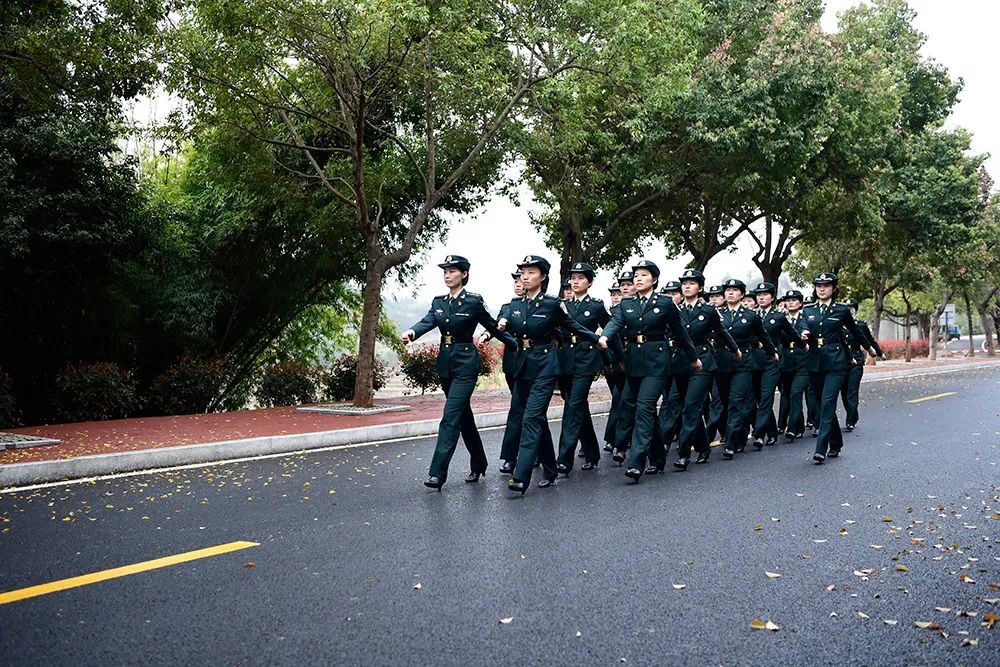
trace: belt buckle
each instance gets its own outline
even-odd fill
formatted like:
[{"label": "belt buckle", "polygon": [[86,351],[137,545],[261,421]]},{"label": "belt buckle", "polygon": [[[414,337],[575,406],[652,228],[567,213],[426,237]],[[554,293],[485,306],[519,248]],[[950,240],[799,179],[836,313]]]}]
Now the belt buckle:
[{"label": "belt buckle", "polygon": [[575,334],[571,334],[569,339],[569,343],[572,345],[576,345],[579,341],[576,335]]},{"label": "belt buckle", "polygon": [[530,349],[533,345],[531,340],[529,339],[525,338],[520,341],[521,343],[521,348],[524,350]]},{"label": "belt buckle", "polygon": [[635,339],[636,344],[643,344],[645,341],[645,336],[643,335],[637,335],[636,334]]},{"label": "belt buckle", "polygon": [[818,337],[820,338],[817,338],[817,347],[823,347],[824,345],[824,340],[822,337]]},{"label": "belt buckle", "polygon": [[442,343],[447,346],[450,346],[454,344],[454,337],[449,335],[446,335],[442,337]]}]

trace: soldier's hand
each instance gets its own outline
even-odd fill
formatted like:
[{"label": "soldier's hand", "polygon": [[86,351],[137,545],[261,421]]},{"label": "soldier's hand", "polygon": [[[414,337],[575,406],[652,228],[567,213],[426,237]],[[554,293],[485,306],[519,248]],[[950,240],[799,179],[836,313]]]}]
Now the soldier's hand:
[{"label": "soldier's hand", "polygon": [[735,353],[734,356],[736,361],[741,361],[743,356],[742,351],[738,349]]},{"label": "soldier's hand", "polygon": [[780,360],[779,354],[778,353],[774,353],[772,356],[773,361],[775,362],[779,362]]},{"label": "soldier's hand", "polygon": [[491,339],[492,335],[488,332],[485,331],[481,333],[480,338],[480,343],[484,343]]},{"label": "soldier's hand", "polygon": [[415,332],[411,329],[410,329],[402,333],[401,338],[402,342],[405,344],[412,342],[415,338]]},{"label": "soldier's hand", "polygon": [[602,350],[608,350],[608,340],[606,336],[601,336],[598,341],[597,346]]},{"label": "soldier's hand", "polygon": [[497,328],[501,331],[505,331],[508,321],[506,318],[502,318],[498,321]]},{"label": "soldier's hand", "polygon": [[700,359],[696,359],[692,365],[694,369],[699,371],[703,369],[703,364],[701,360]]},{"label": "soldier's hand", "polygon": [[801,339],[804,340],[808,340],[809,338],[810,332],[808,330],[801,332]]}]

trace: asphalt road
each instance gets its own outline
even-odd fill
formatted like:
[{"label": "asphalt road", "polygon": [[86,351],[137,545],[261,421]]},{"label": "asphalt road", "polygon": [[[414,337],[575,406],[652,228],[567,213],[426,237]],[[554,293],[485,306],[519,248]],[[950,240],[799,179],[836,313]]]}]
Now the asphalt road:
[{"label": "asphalt road", "polygon": [[[994,368],[864,384],[861,426],[847,438],[843,456],[820,467],[810,463],[812,439],[745,454],[630,484],[606,458],[594,473],[578,472],[549,490],[533,486],[525,497],[511,497],[493,468],[478,486],[461,483],[468,458],[460,448],[453,463],[452,479],[440,494],[421,487],[434,443],[425,439],[0,494],[0,593],[240,540],[256,542],[258,546],[0,605],[0,662],[11,665],[212,664],[570,664],[741,665],[1000,664],[1000,627],[987,628],[991,613],[1000,614],[1000,370]],[[484,432],[492,461],[496,459],[501,431]],[[780,627],[775,631],[751,629],[754,618]],[[906,401],[948,392],[955,394],[912,404]]]}]

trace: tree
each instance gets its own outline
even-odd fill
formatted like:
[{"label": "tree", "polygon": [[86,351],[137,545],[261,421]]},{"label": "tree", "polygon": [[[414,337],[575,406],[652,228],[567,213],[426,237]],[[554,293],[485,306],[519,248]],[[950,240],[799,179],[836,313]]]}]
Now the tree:
[{"label": "tree", "polygon": [[304,183],[322,188],[354,219],[357,241],[364,253],[363,307],[354,405],[372,405],[372,369],[385,273],[400,268],[428,241],[443,233],[441,212],[467,213],[479,204],[502,163],[504,131],[530,91],[542,83],[584,63],[594,36],[586,22],[588,3],[553,6],[528,2],[495,4],[470,0],[457,2],[302,0],[277,4],[260,0],[236,4],[220,0],[192,1],[180,19],[175,41],[174,86],[192,102],[198,122],[233,125],[274,148],[298,150],[297,159],[279,163]]},{"label": "tree", "polygon": [[660,0],[656,2],[619,2],[602,13],[600,20],[607,25],[608,39],[590,70],[579,69],[541,85],[529,95],[524,127],[515,141],[526,165],[525,175],[537,200],[546,207],[533,221],[548,237],[550,243],[561,249],[561,278],[568,279],[571,265],[581,260],[605,265],[621,263],[657,231],[650,213],[654,205],[672,187],[679,160],[655,127],[661,118],[673,113],[678,101],[685,93],[695,59],[691,44],[702,24],[697,5],[689,0]]}]

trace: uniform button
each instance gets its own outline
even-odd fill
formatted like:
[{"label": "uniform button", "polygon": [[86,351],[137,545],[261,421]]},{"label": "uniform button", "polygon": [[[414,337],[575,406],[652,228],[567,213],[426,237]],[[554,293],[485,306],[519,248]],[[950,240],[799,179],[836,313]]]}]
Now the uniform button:
[{"label": "uniform button", "polygon": [[450,320],[446,318],[446,323],[450,322]]}]

